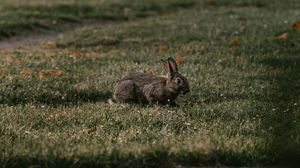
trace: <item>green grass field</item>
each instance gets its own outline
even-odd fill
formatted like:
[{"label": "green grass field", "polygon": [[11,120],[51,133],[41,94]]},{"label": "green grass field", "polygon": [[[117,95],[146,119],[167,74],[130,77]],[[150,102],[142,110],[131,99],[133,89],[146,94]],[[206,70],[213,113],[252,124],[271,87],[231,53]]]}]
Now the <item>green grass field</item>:
[{"label": "green grass field", "polygon": [[47,1],[35,0],[2,0],[0,3],[0,39],[14,36],[22,34],[22,32],[28,33],[33,29],[43,32],[46,30],[60,30],[62,26],[68,25],[71,27],[82,22],[87,20],[98,21],[121,21],[130,19],[134,19],[157,15],[173,10],[190,7],[195,4],[196,0],[162,0],[164,1],[156,0],[145,0],[141,1],[135,0],[86,0],[88,1],[80,0],[66,0],[62,1],[56,0]]},{"label": "green grass field", "polygon": [[[280,1],[255,0],[247,1],[238,0],[192,1],[169,0],[125,1],[89,1],[85,3],[78,1],[53,1],[50,5],[31,0],[26,4],[3,1],[2,7],[7,13],[0,13],[0,18],[16,17],[11,22],[1,21],[0,32],[4,40],[11,31],[15,36],[22,32],[35,31],[41,28],[36,22],[51,25],[55,19],[62,25],[69,24],[70,20],[81,22],[87,19],[102,20],[110,20],[110,24],[92,26],[85,29],[70,31],[61,39],[32,46],[24,46],[0,50],[0,167],[146,167],[253,166],[298,165],[300,156],[300,30],[292,30],[293,23],[300,19],[300,3],[296,0]],[[127,73],[151,69],[158,75],[163,75],[163,70],[159,62],[160,58],[174,57],[181,54],[185,61],[178,66],[180,70],[190,81],[191,93],[178,98],[179,107],[171,107],[159,105],[131,104],[119,104],[110,107],[105,101],[111,96],[115,82]],[[287,38],[279,39],[273,38],[287,32]],[[48,76],[43,72],[50,69],[56,69]],[[54,26],[47,26],[49,30],[58,29]],[[65,13],[66,8],[72,10]],[[27,17],[21,12],[28,13]]]}]

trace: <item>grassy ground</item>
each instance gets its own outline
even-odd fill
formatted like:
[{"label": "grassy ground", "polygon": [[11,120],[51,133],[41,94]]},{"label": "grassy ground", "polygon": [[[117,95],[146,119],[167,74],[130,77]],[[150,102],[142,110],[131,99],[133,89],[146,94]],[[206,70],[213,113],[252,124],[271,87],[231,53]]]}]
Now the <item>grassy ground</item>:
[{"label": "grassy ground", "polygon": [[[297,164],[300,156],[300,40],[300,32],[292,30],[291,24],[300,18],[300,4],[297,0],[281,1],[233,1],[221,0],[197,3],[188,9],[166,10],[165,14],[126,22],[71,32],[54,44],[49,42],[39,46],[10,49],[0,51],[0,104],[0,152],[0,166],[5,167],[22,167],[26,166],[49,167],[152,167],[229,166],[260,166],[293,163]],[[186,60],[179,66],[180,70],[190,80],[191,93],[178,99],[179,108],[156,105],[128,104],[109,106],[105,101],[110,97],[115,81],[130,72],[152,69],[157,74],[162,74],[162,68],[158,62],[162,58],[180,55]],[[272,38],[283,33],[288,33],[288,38],[284,41]],[[42,72],[49,69],[57,69],[48,77]],[[170,1],[165,1],[163,6],[168,6]]]},{"label": "grassy ground", "polygon": [[170,0],[172,1],[164,0],[163,1],[157,0],[146,0],[142,1],[132,0],[86,0],[88,1],[80,0],[73,0],[63,1],[53,0],[49,1],[29,0],[24,1],[22,0],[2,0],[0,3],[0,39],[3,38],[14,36],[21,34],[25,31],[25,33],[31,32],[33,30],[45,31],[50,30],[59,30],[62,25],[71,27],[88,19],[94,21],[105,20],[120,21],[136,19],[163,13],[172,10],[176,10],[179,8],[186,8],[192,6],[195,2],[195,0],[188,0],[184,1],[178,0]]}]

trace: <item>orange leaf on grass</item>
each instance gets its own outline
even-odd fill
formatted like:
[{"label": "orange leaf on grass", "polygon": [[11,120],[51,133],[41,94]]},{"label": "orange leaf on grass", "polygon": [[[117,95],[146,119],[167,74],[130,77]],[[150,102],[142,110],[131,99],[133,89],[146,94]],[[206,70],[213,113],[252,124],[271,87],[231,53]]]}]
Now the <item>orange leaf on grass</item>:
[{"label": "orange leaf on grass", "polygon": [[51,49],[55,48],[55,42],[54,41],[50,41],[50,40],[46,42],[45,45],[47,48]]},{"label": "orange leaf on grass", "polygon": [[76,50],[67,50],[66,49],[65,54],[67,54],[71,55],[76,56],[80,54],[80,51]]},{"label": "orange leaf on grass", "polygon": [[60,77],[62,74],[61,70],[60,70],[56,68],[57,69],[42,70],[38,72],[38,77],[41,79],[47,77]]},{"label": "orange leaf on grass", "polygon": [[156,47],[156,51],[160,52],[163,51],[167,50],[169,47],[168,45],[159,45]]},{"label": "orange leaf on grass", "polygon": [[229,46],[236,46],[240,44],[241,42],[239,38],[232,38],[234,39],[230,39],[228,42]]},{"label": "orange leaf on grass", "polygon": [[292,26],[293,30],[300,30],[300,20],[298,21],[296,21],[295,24],[294,22]]},{"label": "orange leaf on grass", "polygon": [[183,56],[179,55],[178,54],[175,58],[176,63],[179,64],[183,63],[184,61],[184,60]]},{"label": "orange leaf on grass", "polygon": [[288,33],[284,33],[282,34],[277,36],[273,36],[273,40],[277,40],[284,41],[288,40]]},{"label": "orange leaf on grass", "polygon": [[212,5],[215,3],[214,0],[207,0],[207,4]]},{"label": "orange leaf on grass", "polygon": [[0,51],[4,51],[9,49],[8,48],[0,48]]},{"label": "orange leaf on grass", "polygon": [[20,71],[20,75],[23,77],[27,77],[31,76],[31,72],[28,70],[24,69]]},{"label": "orange leaf on grass", "polygon": [[19,63],[23,61],[23,57],[15,57],[14,60],[15,62]]},{"label": "orange leaf on grass", "polygon": [[55,119],[61,117],[69,115],[68,114],[68,113],[64,111],[61,111],[57,112],[48,116],[48,119]]}]

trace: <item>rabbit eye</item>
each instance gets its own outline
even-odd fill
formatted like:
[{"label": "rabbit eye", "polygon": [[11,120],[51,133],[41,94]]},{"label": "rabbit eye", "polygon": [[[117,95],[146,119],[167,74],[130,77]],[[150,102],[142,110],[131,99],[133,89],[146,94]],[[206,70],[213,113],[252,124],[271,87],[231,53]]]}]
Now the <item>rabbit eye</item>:
[{"label": "rabbit eye", "polygon": [[180,84],[178,85],[182,84],[182,80],[180,78],[176,78],[175,82],[177,83],[175,84]]}]

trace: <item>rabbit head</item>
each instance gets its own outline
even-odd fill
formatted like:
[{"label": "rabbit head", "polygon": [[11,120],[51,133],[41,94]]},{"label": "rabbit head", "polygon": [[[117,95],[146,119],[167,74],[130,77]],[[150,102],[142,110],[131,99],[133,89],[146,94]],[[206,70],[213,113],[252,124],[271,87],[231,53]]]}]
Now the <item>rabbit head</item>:
[{"label": "rabbit head", "polygon": [[185,94],[189,92],[190,92],[189,84],[186,78],[178,72],[178,69],[176,61],[172,58],[170,57],[166,60],[161,60],[163,64],[164,70],[167,72],[168,76],[166,84],[166,89],[170,92],[176,94]]}]

